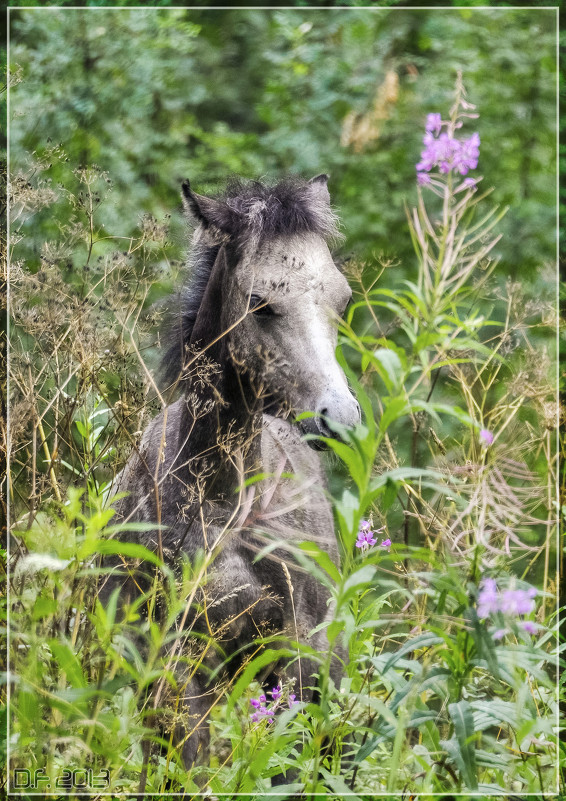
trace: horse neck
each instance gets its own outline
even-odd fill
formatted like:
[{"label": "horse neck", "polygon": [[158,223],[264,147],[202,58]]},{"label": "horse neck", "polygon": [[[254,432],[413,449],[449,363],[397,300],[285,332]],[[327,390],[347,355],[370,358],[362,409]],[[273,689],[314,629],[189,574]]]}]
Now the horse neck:
[{"label": "horse neck", "polygon": [[259,466],[262,405],[253,391],[245,370],[234,363],[230,352],[229,337],[223,329],[221,309],[224,301],[223,286],[229,266],[225,249],[221,248],[213,267],[191,336],[191,344],[199,353],[192,378],[187,382],[179,445],[193,482],[199,481],[199,470],[213,496],[225,494],[228,498],[248,475]]},{"label": "horse neck", "polygon": [[245,374],[238,373],[231,361],[220,365],[220,371],[204,384],[195,378],[189,384],[185,396],[179,433],[182,462],[188,471],[185,480],[193,484],[200,482],[210,500],[218,498],[231,498],[236,487],[241,486],[244,480],[258,470],[260,461],[260,443],[262,419],[262,411],[254,397]]}]

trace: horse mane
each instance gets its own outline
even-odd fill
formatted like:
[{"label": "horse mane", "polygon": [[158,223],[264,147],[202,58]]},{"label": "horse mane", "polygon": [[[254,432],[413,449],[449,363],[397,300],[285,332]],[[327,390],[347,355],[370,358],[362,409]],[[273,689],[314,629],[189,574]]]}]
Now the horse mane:
[{"label": "horse mane", "polygon": [[[256,181],[244,182],[236,179],[229,183],[224,194],[214,200],[214,212],[212,221],[197,220],[187,264],[189,279],[177,297],[175,318],[166,339],[166,348],[161,361],[160,379],[166,389],[177,381],[211,272],[222,244],[230,244],[240,250],[250,241],[258,246],[269,237],[307,233],[318,234],[328,241],[341,239],[337,217],[328,202],[312,191],[312,185],[307,181],[292,176],[272,185]],[[212,235],[205,235],[210,228]]]}]

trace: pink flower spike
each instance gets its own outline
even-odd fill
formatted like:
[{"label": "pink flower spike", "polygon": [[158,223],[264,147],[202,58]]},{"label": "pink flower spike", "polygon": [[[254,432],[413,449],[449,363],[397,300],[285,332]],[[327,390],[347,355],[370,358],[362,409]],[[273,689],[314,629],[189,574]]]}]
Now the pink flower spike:
[{"label": "pink flower spike", "polygon": [[478,593],[477,606],[477,614],[480,619],[484,619],[495,613],[499,610],[499,598],[497,585],[494,579],[490,578],[485,578],[482,582],[480,592]]},{"label": "pink flower spike", "polygon": [[493,444],[494,440],[494,436],[492,432],[486,429],[481,429],[479,435],[480,440],[482,445],[488,447]]},{"label": "pink flower spike", "polygon": [[462,183],[458,185],[454,191],[455,194],[470,189],[476,189],[477,187],[478,180],[474,178],[466,177]]},{"label": "pink flower spike", "polygon": [[427,132],[431,133],[440,134],[442,122],[440,113],[431,113],[427,115],[426,130]]}]

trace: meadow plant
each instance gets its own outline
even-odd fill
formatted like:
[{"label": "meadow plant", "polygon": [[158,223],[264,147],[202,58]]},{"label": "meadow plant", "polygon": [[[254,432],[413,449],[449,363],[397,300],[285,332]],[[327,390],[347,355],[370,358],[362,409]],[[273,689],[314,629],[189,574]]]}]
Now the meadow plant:
[{"label": "meadow plant", "polygon": [[[535,337],[545,332],[514,286],[493,298],[487,290],[496,265],[497,223],[505,210],[484,207],[489,190],[479,191],[479,133],[465,130],[477,116],[458,79],[455,101],[446,120],[436,111],[426,117],[424,150],[417,165],[416,207],[407,214],[417,261],[414,279],[391,287],[391,263],[347,265],[356,297],[340,324],[339,358],[363,410],[363,422],[351,430],[329,422],[338,438],[323,438],[336,479],[331,484],[341,559],[338,566],[305,533],[301,547],[286,546],[292,557],[330,591],[332,615],[327,623],[328,651],[322,654],[274,633],[262,636],[229,682],[210,668],[212,749],[210,764],[185,770],[173,738],[185,685],[171,668],[173,657],[183,665],[187,681],[213,651],[222,663],[222,637],[180,633],[190,604],[196,601],[210,565],[184,562],[173,575],[159,556],[123,539],[125,524],[113,525],[108,485],[155,408],[156,389],[145,355],[157,348],[155,283],[170,284],[173,272],[162,222],[142,220],[139,237],[121,244],[96,226],[96,211],[112,184],[93,170],[68,175],[76,189],[58,193],[44,176],[52,152],[39,171],[13,181],[16,228],[13,257],[12,412],[12,714],[10,747],[12,771],[33,764],[52,778],[87,770],[112,793],[209,792],[217,796],[249,793],[252,798],[271,792],[271,778],[285,773],[289,782],[280,795],[420,793],[543,794],[555,789],[556,744],[554,520],[553,494],[556,464],[552,448],[553,413],[547,360]],[[117,592],[104,609],[95,595],[102,554],[137,557],[153,567],[154,583],[121,613]],[[62,201],[74,209],[59,242],[43,244],[39,263],[30,268],[17,240],[26,230],[26,214]],[[317,702],[301,703],[299,687],[284,683],[264,692],[258,682],[279,654],[316,663],[319,676],[302,675],[303,685],[318,682]],[[83,275],[66,283],[67,263],[84,263]],[[333,659],[343,662],[343,679],[336,687],[330,670]],[[255,558],[262,559],[281,543],[270,541]]]}]

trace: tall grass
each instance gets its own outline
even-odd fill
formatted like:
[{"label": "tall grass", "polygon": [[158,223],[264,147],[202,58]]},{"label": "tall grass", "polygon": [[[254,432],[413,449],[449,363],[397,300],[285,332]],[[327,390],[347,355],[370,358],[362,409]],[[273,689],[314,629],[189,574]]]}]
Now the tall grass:
[{"label": "tall grass", "polygon": [[[157,408],[150,363],[159,344],[159,298],[177,278],[165,223],[142,219],[138,236],[124,240],[97,227],[97,208],[111,199],[111,179],[93,169],[68,172],[68,183],[58,190],[49,181],[50,164],[65,155],[53,149],[12,179],[13,217],[11,379],[11,687],[10,764],[12,790],[24,767],[42,771],[38,790],[160,794],[168,792],[263,795],[272,791],[270,778],[286,772],[289,782],[278,797],[297,791],[309,799],[321,794],[547,793],[557,789],[556,673],[555,408],[550,379],[549,328],[551,302],[524,298],[519,284],[500,285],[494,273],[500,215],[479,183],[462,186],[453,172],[432,174],[432,184],[418,189],[416,206],[407,215],[416,256],[414,279],[396,284],[394,263],[348,264],[355,300],[341,324],[338,354],[363,410],[363,422],[352,431],[335,426],[340,438],[326,440],[341,564],[335,565],[308,538],[289,555],[331,591],[333,615],[327,626],[329,649],[323,654],[275,635],[257,640],[257,648],[228,681],[220,666],[210,674],[211,763],[185,770],[173,733],[181,722],[190,731],[179,703],[185,689],[171,663],[180,660],[187,678],[206,665],[209,650],[222,654],[221,642],[188,636],[179,623],[207,573],[204,564],[184,562],[175,573],[139,545],[119,542],[125,525],[114,525],[111,481]],[[141,558],[155,567],[155,584],[124,610],[116,593],[104,608],[96,597],[101,555],[114,552]],[[303,683],[318,682],[318,702],[302,704],[297,686],[283,686],[260,702],[257,676],[282,651],[292,660],[311,659],[318,665],[318,677],[302,676]],[[42,244],[40,263],[34,265],[20,237],[33,227],[33,215],[62,202],[69,208],[69,222],[54,240]],[[446,129],[453,135],[473,114],[460,89]],[[333,659],[343,659],[343,679],[335,687],[329,668]]]}]

